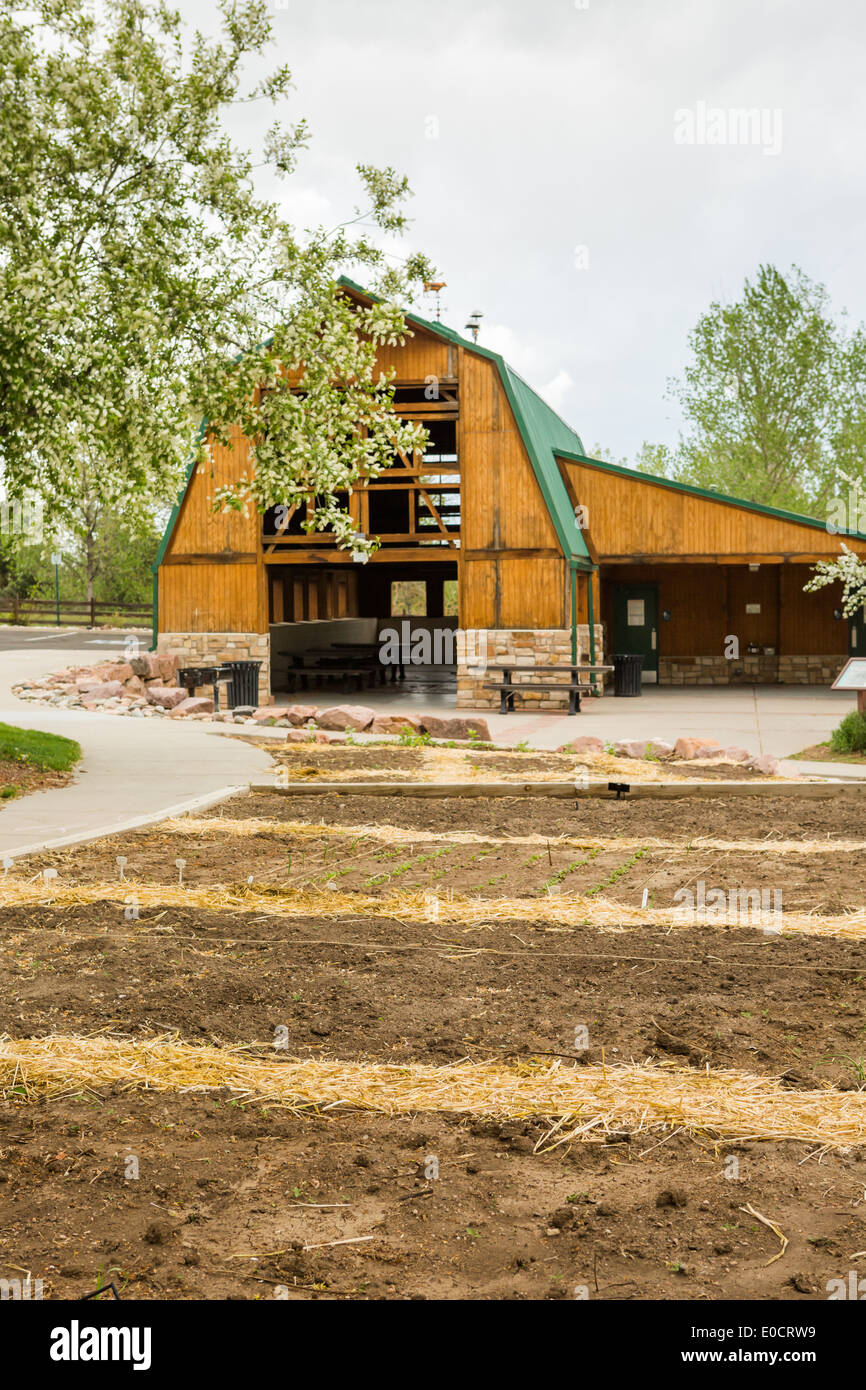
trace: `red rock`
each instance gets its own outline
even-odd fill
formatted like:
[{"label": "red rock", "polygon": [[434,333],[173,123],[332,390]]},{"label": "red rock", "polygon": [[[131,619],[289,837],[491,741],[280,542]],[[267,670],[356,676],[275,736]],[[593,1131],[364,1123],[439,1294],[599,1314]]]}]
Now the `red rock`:
[{"label": "red rock", "polygon": [[260,707],[255,709],[252,718],[258,724],[262,724],[279,719],[285,713],[282,709],[276,706],[269,707]]},{"label": "red rock", "polygon": [[290,729],[286,736],[286,743],[310,743],[315,741],[315,735],[313,730]]},{"label": "red rock", "polygon": [[213,700],[206,697],[187,697],[174,707],[171,711],[170,717],[182,717],[194,715],[210,715],[213,711]]},{"label": "red rock", "polygon": [[666,759],[672,757],[674,753],[674,745],[664,740],[656,739],[647,741],[647,751],[644,757],[649,757],[657,759]]},{"label": "red rock", "polygon": [[727,762],[736,763],[744,763],[748,762],[751,756],[747,750],[736,746],[724,748],[722,754],[722,759]]},{"label": "red rock", "polygon": [[105,668],[106,679],[125,682],[135,675],[131,664],[127,662],[121,662],[117,663],[113,663]]},{"label": "red rock", "polygon": [[124,686],[118,681],[110,681],[94,685],[88,689],[87,694],[90,701],[102,700],[121,696],[124,692]]},{"label": "red rock", "polygon": [[151,685],[147,686],[147,696],[148,702],[165,709],[174,709],[182,702],[189,698],[188,693],[184,687],[170,687]]},{"label": "red rock", "polygon": [[139,696],[144,695],[146,691],[145,684],[138,676],[134,675],[124,682],[126,691],[132,695]]},{"label": "red rock", "polygon": [[424,730],[420,719],[411,715],[398,716],[394,715],[377,715],[372,722],[369,732],[376,734],[399,734],[408,729],[413,733],[419,733]]},{"label": "red rock", "polygon": [[317,723],[322,729],[363,731],[368,728],[375,717],[375,711],[371,708],[359,705],[339,705],[323,711],[317,716]]},{"label": "red rock", "polygon": [[604,752],[604,746],[602,740],[594,736],[587,735],[579,737],[560,746],[557,751],[561,753],[594,754],[600,754]]},{"label": "red rock", "polygon": [[317,711],[317,707],[298,704],[293,704],[281,710],[281,714],[288,719],[290,723],[295,726],[305,724],[308,720],[315,719]]},{"label": "red rock", "polygon": [[647,744],[646,740],[619,740],[614,745],[614,752],[616,756],[624,758],[637,759],[645,759],[647,748]]},{"label": "red rock", "polygon": [[463,717],[441,718],[422,714],[421,719],[423,729],[433,737],[441,739],[468,740],[474,735],[479,739],[487,742],[492,741],[486,719]]},{"label": "red rock", "polygon": [[750,758],[746,766],[750,769],[759,773],[770,776],[777,775],[778,771],[778,761],[770,755],[761,755]]},{"label": "red rock", "polygon": [[674,749],[674,756],[678,759],[689,760],[714,756],[711,750],[721,747],[716,740],[694,737],[684,737],[677,740]]}]

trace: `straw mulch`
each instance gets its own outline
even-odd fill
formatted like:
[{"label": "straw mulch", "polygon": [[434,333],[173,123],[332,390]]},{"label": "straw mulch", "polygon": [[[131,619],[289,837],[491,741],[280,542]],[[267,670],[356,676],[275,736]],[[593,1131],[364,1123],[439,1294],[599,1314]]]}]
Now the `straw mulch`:
[{"label": "straw mulch", "polygon": [[390,917],[402,922],[475,927],[506,921],[549,929],[588,926],[615,932],[646,925],[676,930],[701,925],[761,928],[769,932],[855,940],[866,940],[866,908],[857,909],[846,915],[825,917],[793,912],[763,918],[741,911],[720,922],[708,909],[705,920],[698,914],[688,919],[679,908],[642,908],[579,895],[554,894],[536,898],[443,898],[422,890],[395,892],[378,897],[361,893],[302,889],[295,892],[248,885],[213,885],[206,887],[145,883],[129,880],[68,885],[57,879],[50,881],[0,879],[0,909],[25,905],[72,907],[101,902],[130,903],[146,908],[176,907],[215,911],[232,911],[290,918],[309,917]]},{"label": "straw mulch", "polygon": [[39,1094],[52,1096],[113,1085],[167,1092],[227,1087],[243,1100],[322,1112],[348,1106],[393,1115],[432,1111],[513,1119],[541,1117],[552,1122],[546,1141],[554,1143],[599,1138],[613,1129],[635,1133],[662,1126],[719,1138],[803,1141],[829,1148],[860,1144],[866,1137],[866,1091],[790,1091],[772,1079],[732,1071],[688,1070],[669,1065],[575,1066],[550,1061],[515,1064],[463,1062],[444,1066],[288,1059],[282,1061],[245,1050],[190,1045],[169,1037],[135,1040],[102,1035],[83,1037],[57,1035],[35,1039],[0,1038],[0,1084],[5,1098],[27,1099]]},{"label": "straw mulch", "polygon": [[866,840],[782,840],[778,839],[726,840],[709,837],[682,837],[677,840],[656,838],[544,836],[539,834],[501,836],[462,831],[444,832],[403,828],[386,824],[336,825],[304,821],[285,821],[260,817],[231,818],[182,816],[166,818],[157,828],[168,833],[206,837],[210,835],[241,838],[256,836],[269,836],[277,839],[339,837],[356,840],[365,838],[387,844],[414,844],[437,843],[565,847],[577,849],[597,849],[628,852],[640,848],[672,850],[687,848],[728,852],[806,855],[866,850]]}]

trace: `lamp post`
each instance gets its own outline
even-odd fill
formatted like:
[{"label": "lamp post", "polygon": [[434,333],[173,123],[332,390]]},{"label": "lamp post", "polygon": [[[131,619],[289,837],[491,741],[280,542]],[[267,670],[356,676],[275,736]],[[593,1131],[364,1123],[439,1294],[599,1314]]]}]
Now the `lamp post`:
[{"label": "lamp post", "polygon": [[59,568],[61,561],[61,556],[59,552],[54,552],[50,558],[55,570],[55,589],[56,611],[56,625],[60,626],[61,622],[60,603],[59,574]]}]

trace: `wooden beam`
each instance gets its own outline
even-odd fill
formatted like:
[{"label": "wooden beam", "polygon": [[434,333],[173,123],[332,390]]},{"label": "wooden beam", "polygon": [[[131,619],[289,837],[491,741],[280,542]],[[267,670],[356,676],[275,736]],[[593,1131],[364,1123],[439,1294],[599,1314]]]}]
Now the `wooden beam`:
[{"label": "wooden beam", "polygon": [[[412,547],[395,547],[391,549],[381,549],[371,554],[370,563],[455,563],[460,553],[448,547],[416,545]],[[264,565],[313,565],[352,564],[350,552],[338,549],[294,550],[290,553],[275,552],[264,557]]]},{"label": "wooden beam", "polygon": [[250,564],[257,563],[258,556],[256,552],[203,552],[201,553],[182,553],[165,555],[162,565],[193,565]]},{"label": "wooden beam", "polygon": [[637,553],[625,555],[599,555],[599,563],[604,565],[710,564],[721,565],[736,565],[763,564],[770,565],[815,563],[821,560],[831,560],[836,556],[834,551],[812,552],[729,554],[722,553],[706,554],[687,554]]}]

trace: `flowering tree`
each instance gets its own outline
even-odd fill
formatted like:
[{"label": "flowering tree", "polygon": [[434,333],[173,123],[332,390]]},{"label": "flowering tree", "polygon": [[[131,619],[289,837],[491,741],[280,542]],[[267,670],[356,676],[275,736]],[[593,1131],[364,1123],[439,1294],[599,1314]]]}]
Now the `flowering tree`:
[{"label": "flowering tree", "polygon": [[[218,434],[238,420],[254,439],[256,476],[233,504],[295,503],[303,489],[326,495],[385,459],[391,434],[400,448],[416,443],[392,415],[389,383],[371,379],[372,351],[403,332],[393,300],[411,296],[433,269],[419,256],[392,271],[373,238],[403,231],[406,182],[391,171],[358,166],[364,201],[352,221],[330,233],[293,228],[256,189],[257,170],[289,176],[308,138],[304,122],[272,126],[255,154],[234,147],[223,118],[239,101],[278,105],[291,90],[289,70],[282,66],[247,88],[243,72],[260,69],[272,32],[266,0],[221,0],[222,32],[217,40],[185,34],[179,16],[160,0],[106,0],[98,21],[84,0],[6,0],[0,23],[0,460],[10,496],[36,490],[53,506],[55,520],[90,534],[93,511],[123,509],[131,518],[177,488],[198,420],[207,415]],[[357,268],[367,275],[383,302],[352,316],[335,287],[339,272]],[[288,391],[284,370],[304,366],[302,393]],[[333,504],[322,508],[344,541],[348,529]]]}]

